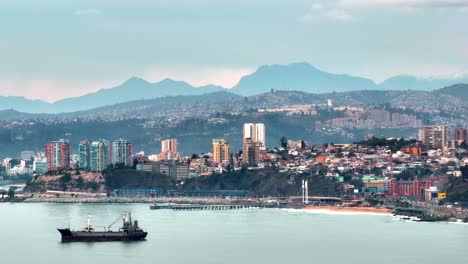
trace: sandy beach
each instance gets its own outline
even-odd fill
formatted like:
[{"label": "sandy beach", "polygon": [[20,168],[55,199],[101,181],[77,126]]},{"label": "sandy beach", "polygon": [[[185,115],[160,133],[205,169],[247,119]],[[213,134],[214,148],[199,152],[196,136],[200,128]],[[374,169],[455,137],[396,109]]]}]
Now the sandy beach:
[{"label": "sandy beach", "polygon": [[323,210],[335,212],[352,213],[366,213],[385,214],[391,214],[391,210],[386,208],[365,207],[351,207],[331,206],[307,206],[303,208],[306,210]]}]

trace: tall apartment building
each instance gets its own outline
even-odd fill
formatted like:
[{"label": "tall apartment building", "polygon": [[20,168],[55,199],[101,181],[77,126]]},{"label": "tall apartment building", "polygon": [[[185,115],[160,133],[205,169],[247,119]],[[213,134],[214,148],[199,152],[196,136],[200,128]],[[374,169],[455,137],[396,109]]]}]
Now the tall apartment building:
[{"label": "tall apartment building", "polygon": [[468,130],[464,128],[455,128],[452,133],[452,138],[450,139],[457,141],[468,141]]},{"label": "tall apartment building", "polygon": [[259,163],[260,157],[260,149],[261,143],[257,142],[254,142],[252,139],[248,138],[246,139],[245,139],[243,143],[242,154],[243,163],[245,164],[252,165],[256,165]]},{"label": "tall apartment building", "polygon": [[433,125],[435,126],[425,126],[421,129],[419,131],[419,140],[423,142],[423,144],[434,147],[435,148],[443,148],[447,146],[447,126],[437,125]]},{"label": "tall apartment building", "polygon": [[108,167],[111,163],[111,149],[109,141],[102,139],[101,140],[93,141],[90,146],[90,167],[91,171],[98,172],[102,171]]},{"label": "tall apartment building", "polygon": [[243,141],[247,140],[245,139],[250,139],[254,142],[260,143],[260,149],[266,149],[266,140],[265,125],[262,123],[255,123],[257,124],[251,123],[245,123],[243,129]]},{"label": "tall apartment building", "polygon": [[463,144],[464,143],[468,143],[468,130],[463,128],[457,128],[452,131],[452,136],[448,143],[449,147],[456,148]]},{"label": "tall apartment building", "polygon": [[175,139],[166,139],[161,141],[161,152],[159,155],[159,160],[176,160],[180,159],[180,155],[177,150],[177,140]]},{"label": "tall apartment building", "polygon": [[162,148],[161,152],[171,152],[176,153],[177,151],[177,140],[175,139],[164,139],[166,140],[162,140],[161,143]]},{"label": "tall apartment building", "polygon": [[130,166],[133,164],[132,155],[133,147],[130,141],[124,139],[120,139],[113,142],[112,143],[112,162],[114,165],[117,164],[122,164],[125,166]]},{"label": "tall apartment building", "polygon": [[81,169],[86,170],[90,169],[90,145],[88,141],[84,140],[82,140],[81,142],[80,140],[78,151],[79,158],[78,163],[78,168]]},{"label": "tall apartment building", "polygon": [[223,139],[213,139],[212,144],[212,146],[213,160],[218,163],[222,163],[226,164],[229,163],[230,158],[230,147],[229,142]]},{"label": "tall apartment building", "polygon": [[47,161],[47,170],[50,171],[65,169],[70,169],[70,144],[68,140],[60,139],[61,140],[51,142],[51,143],[45,145],[45,154]]}]

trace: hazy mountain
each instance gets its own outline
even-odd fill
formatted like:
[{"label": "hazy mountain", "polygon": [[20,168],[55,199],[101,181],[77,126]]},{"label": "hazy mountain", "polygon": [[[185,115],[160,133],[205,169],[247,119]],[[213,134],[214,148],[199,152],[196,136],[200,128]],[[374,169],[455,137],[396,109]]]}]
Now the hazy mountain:
[{"label": "hazy mountain", "polygon": [[211,85],[199,87],[195,87],[183,81],[176,81],[168,78],[156,83],[151,83],[137,77],[133,77],[117,87],[107,89],[103,89],[96,92],[88,94],[78,97],[65,99],[58,101],[53,104],[56,112],[69,112],[90,109],[107,105],[112,105],[125,102],[144,99],[161,98],[159,97],[182,95],[197,95],[215,92],[225,90],[222,87]]},{"label": "hazy mountain", "polygon": [[242,78],[237,85],[232,88],[231,91],[238,94],[246,96],[267,92],[272,89],[301,91],[311,93],[341,92],[355,90],[369,90],[376,89],[377,85],[371,80],[363,78],[350,76],[345,74],[334,74],[322,71],[307,63],[295,63],[287,65],[272,65],[262,66],[253,73]]},{"label": "hazy mountain", "polygon": [[223,87],[212,85],[197,87],[192,86],[186,82],[169,79],[165,79],[159,82],[153,83],[148,82],[140,78],[133,77],[120,85],[107,89],[102,89],[94,93],[90,93],[79,97],[68,98],[51,103],[37,100],[32,101],[22,97],[0,97],[0,110],[10,109],[14,109],[21,112],[40,113],[51,113],[72,112],[79,111],[136,100],[158,98],[167,96],[188,95],[198,95],[226,90]]},{"label": "hazy mountain", "polygon": [[[334,92],[365,91],[372,98],[372,91],[385,90],[432,90],[462,82],[468,83],[468,78],[464,79],[424,79],[406,75],[395,76],[386,80],[378,85],[369,79],[351,76],[344,74],[333,74],[318,69],[307,63],[294,63],[286,65],[268,65],[259,67],[255,72],[242,78],[237,85],[227,91],[243,96],[255,95],[268,92],[272,89],[320,94]],[[223,87],[211,85],[195,87],[183,81],[177,81],[170,79],[165,79],[159,82],[152,83],[136,77],[132,77],[122,84],[112,88],[104,89],[78,97],[63,99],[53,103],[37,100],[30,100],[23,97],[0,97],[0,110],[14,109],[21,112],[36,113],[60,113],[81,111],[138,100],[145,100],[169,96],[192,95],[201,95],[219,91],[226,91]]]},{"label": "hazy mountain", "polygon": [[169,117],[175,115],[179,118],[186,116],[192,116],[203,115],[207,113],[213,113],[217,111],[224,112],[228,112],[232,109],[230,104],[234,101],[242,99],[244,97],[225,91],[220,91],[207,94],[199,95],[192,95],[170,96],[152,99],[135,100],[102,107],[94,108],[88,110],[64,113],[52,114],[39,114],[20,112],[12,109],[4,110],[0,110],[0,120],[20,120],[43,119],[63,119],[86,118],[101,118],[102,120],[115,119],[149,118],[162,115]]},{"label": "hazy mountain", "polygon": [[468,84],[460,83],[461,84],[457,84],[442,88],[434,91],[434,92],[443,94],[450,95],[459,99],[463,100],[468,101]]},{"label": "hazy mountain", "polygon": [[4,110],[13,109],[24,112],[35,112],[39,109],[45,109],[51,105],[47,102],[40,100],[33,100],[18,96],[0,96],[0,110]]},{"label": "hazy mountain", "polygon": [[386,90],[424,90],[429,91],[437,89],[459,83],[468,83],[468,77],[463,78],[443,79],[427,78],[423,78],[407,75],[399,75],[390,78],[379,84],[379,88]]},{"label": "hazy mountain", "polygon": [[21,112],[11,109],[7,109],[9,110],[0,110],[0,120],[19,120],[40,119],[44,119],[53,118],[57,116],[53,114],[36,114]]}]

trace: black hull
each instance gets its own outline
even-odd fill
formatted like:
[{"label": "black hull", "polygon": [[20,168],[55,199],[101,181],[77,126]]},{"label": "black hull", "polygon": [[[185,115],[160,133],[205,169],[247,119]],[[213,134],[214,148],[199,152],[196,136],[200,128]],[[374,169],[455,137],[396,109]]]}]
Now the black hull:
[{"label": "black hull", "polygon": [[147,236],[147,232],[140,231],[128,233],[126,232],[74,232],[68,229],[58,229],[61,235],[62,242],[96,242],[119,241],[138,241],[145,240],[146,236]]}]

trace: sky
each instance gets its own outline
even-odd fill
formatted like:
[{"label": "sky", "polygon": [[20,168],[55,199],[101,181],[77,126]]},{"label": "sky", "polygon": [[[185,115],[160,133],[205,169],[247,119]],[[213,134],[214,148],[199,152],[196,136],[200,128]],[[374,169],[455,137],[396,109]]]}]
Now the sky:
[{"label": "sky", "polygon": [[266,64],[288,64],[294,62],[307,62],[320,69],[334,73],[345,73],[369,78],[378,82],[397,74],[437,77],[468,75],[468,0],[319,0],[315,1],[297,0],[241,0],[235,1],[201,0],[87,0],[78,1],[58,0],[0,0],[0,96],[21,96],[49,101],[75,96],[118,85],[134,75],[155,83],[167,77],[184,80],[195,86],[214,84],[232,88],[243,76]]}]

